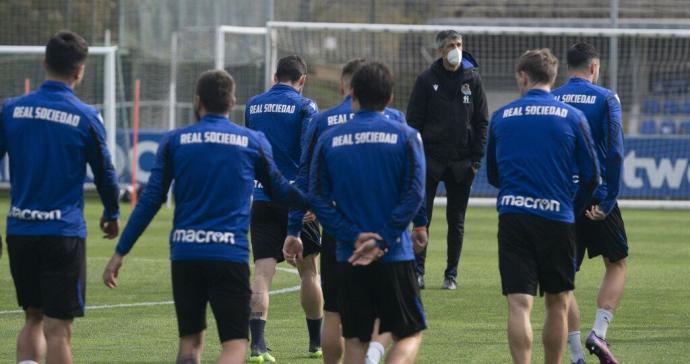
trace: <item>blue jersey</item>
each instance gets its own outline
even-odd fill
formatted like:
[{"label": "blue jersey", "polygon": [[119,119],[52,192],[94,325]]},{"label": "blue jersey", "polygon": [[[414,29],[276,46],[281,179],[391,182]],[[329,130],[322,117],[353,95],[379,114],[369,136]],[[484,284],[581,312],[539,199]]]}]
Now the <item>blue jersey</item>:
[{"label": "blue jersey", "polygon": [[[320,136],[327,130],[331,128],[345,123],[354,117],[352,110],[352,97],[348,95],[339,105],[323,112],[316,114],[309,122],[302,139],[302,151],[300,159],[300,163],[295,181],[295,185],[303,191],[307,193],[309,177],[309,168],[315,146]],[[288,231],[288,235],[299,236],[302,225],[302,220],[304,216],[304,210],[292,209],[289,214]],[[392,108],[384,108],[384,116],[391,120],[406,124],[406,120],[404,114],[399,110]],[[426,225],[426,221],[424,221],[419,225]]]},{"label": "blue jersey", "polygon": [[609,214],[614,208],[620,187],[623,164],[623,131],[620,101],[615,93],[581,78],[571,78],[567,83],[553,92],[557,100],[564,102],[582,111],[586,116],[593,138],[598,160],[602,182],[596,190],[594,196],[603,212]]},{"label": "blue jersey", "polygon": [[22,235],[86,237],[86,227],[83,215],[83,195],[87,164],[91,167],[96,187],[105,208],[102,216],[109,220],[116,220],[119,215],[117,176],[107,148],[103,121],[96,109],[80,101],[69,86],[60,82],[46,80],[38,90],[21,97],[9,99],[5,102],[0,115],[0,158],[7,153],[10,158],[11,205],[7,220],[7,235]]},{"label": "blue jersey", "polygon": [[346,262],[353,252],[355,240],[361,232],[376,232],[383,238],[382,247],[389,250],[382,258],[381,262],[406,261],[414,259],[414,255],[408,227],[423,202],[425,177],[425,163],[421,138],[416,130],[398,122],[390,121],[381,113],[364,110],[356,113],[354,118],[341,126],[328,130],[320,137],[315,149],[311,167],[309,194],[313,210],[326,230],[335,235],[337,243],[336,257],[339,262]]},{"label": "blue jersey", "polygon": [[306,208],[306,198],[299,190],[291,186],[279,172],[273,162],[271,147],[263,134],[233,124],[226,117],[218,115],[206,115],[199,122],[187,127],[169,132],[162,139],[148,183],[125,228],[116,249],[118,254],[126,255],[165,201],[170,184],[174,181],[173,190],[175,205],[173,228],[170,235],[171,251],[171,260],[219,260],[246,263],[250,260],[247,235],[250,219],[250,203],[255,179],[262,183],[267,194],[281,202]]},{"label": "blue jersey", "polygon": [[[575,211],[580,211],[590,200],[598,182],[598,165],[588,124],[582,112],[556,100],[551,93],[533,88],[522,97],[497,110],[492,117],[487,152],[487,170],[489,182],[500,190],[497,199],[498,214],[514,213],[535,215],[551,220],[573,223]],[[573,173],[579,170],[579,189],[573,197]]]},{"label": "blue jersey", "polygon": [[[298,169],[301,151],[301,141],[303,132],[309,119],[319,111],[316,104],[311,100],[303,96],[293,87],[283,84],[276,84],[268,91],[252,98],[248,101],[245,111],[245,123],[248,128],[263,132],[273,149],[275,162],[282,174],[290,181],[294,181]],[[262,185],[257,182],[253,198],[258,201],[270,201]]]}]

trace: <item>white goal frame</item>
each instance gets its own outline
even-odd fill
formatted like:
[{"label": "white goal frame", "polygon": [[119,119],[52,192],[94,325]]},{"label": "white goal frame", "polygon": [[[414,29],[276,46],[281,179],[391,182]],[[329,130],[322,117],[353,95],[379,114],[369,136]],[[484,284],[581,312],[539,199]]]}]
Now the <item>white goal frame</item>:
[{"label": "white goal frame", "polygon": [[[107,134],[107,145],[114,166],[116,162],[116,153],[117,149],[116,140],[116,57],[118,46],[103,46],[97,47],[95,46],[88,49],[89,55],[99,55],[104,56],[104,62],[103,116]],[[33,55],[41,55],[45,53],[45,46],[28,46],[0,45],[0,54]]]},{"label": "white goal frame", "polygon": [[[232,26],[219,26],[216,30],[216,39],[214,53],[215,54],[214,65],[215,69],[224,69],[225,51],[225,35],[228,34],[255,35],[262,35],[266,36],[265,49],[271,49],[271,39],[267,36],[269,32],[267,27],[254,27]],[[269,65],[272,64],[270,55],[276,53],[267,51],[265,53],[265,64]],[[266,67],[267,72],[265,75],[266,82],[265,86],[270,86],[270,82],[272,79],[272,74],[267,73],[270,67]]]},{"label": "white goal frame", "polygon": [[[593,36],[608,37],[610,42],[608,72],[612,83],[609,88],[616,90],[618,75],[618,40],[622,37],[655,38],[690,38],[690,29],[650,29],[551,27],[499,26],[418,25],[388,24],[344,23],[303,22],[268,21],[264,27],[221,26],[217,28],[216,35],[215,64],[216,68],[222,69],[224,64],[225,50],[225,34],[256,34],[265,36],[265,86],[270,88],[277,61],[277,55],[276,34],[283,29],[338,30],[356,32],[363,31],[385,33],[436,32],[449,29],[453,29],[463,34],[500,35],[504,34],[529,36],[534,35]],[[637,200],[628,199],[618,201],[623,208],[652,209],[690,210],[690,200]],[[495,206],[496,198],[470,198],[470,206]],[[445,197],[437,197],[434,202],[434,206],[444,206],[447,202]]]}]

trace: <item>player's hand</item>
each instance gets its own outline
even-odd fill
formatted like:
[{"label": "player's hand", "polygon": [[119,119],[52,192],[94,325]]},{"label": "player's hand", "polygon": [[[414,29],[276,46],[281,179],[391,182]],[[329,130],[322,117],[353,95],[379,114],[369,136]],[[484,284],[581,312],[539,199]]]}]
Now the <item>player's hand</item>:
[{"label": "player's hand", "polygon": [[116,253],[112,257],[106,266],[103,275],[103,281],[105,285],[111,289],[117,287],[117,285],[119,270],[123,263],[123,257]]},{"label": "player's hand", "polygon": [[100,227],[103,233],[104,233],[103,238],[108,239],[112,239],[116,238],[119,234],[119,220],[107,220],[103,217],[101,217],[100,222]]},{"label": "player's hand", "polygon": [[304,216],[303,219],[303,223],[307,223],[312,222],[316,220],[316,217],[314,213],[310,211],[307,211]]},{"label": "player's hand", "polygon": [[352,255],[348,260],[348,262],[355,266],[360,265],[368,265],[375,261],[383,256],[385,252],[378,247],[377,240],[383,240],[379,234],[368,232],[360,233],[355,243],[355,249]]},{"label": "player's hand", "polygon": [[598,205],[593,205],[590,209],[585,211],[585,216],[590,219],[596,221],[601,221],[605,219],[606,218],[606,214],[600,209]]},{"label": "player's hand", "polygon": [[476,175],[481,166],[480,162],[474,162],[471,164],[471,168],[474,174],[475,175]]},{"label": "player's hand", "polygon": [[295,236],[288,235],[284,241],[283,250],[283,254],[286,261],[290,264],[294,266],[299,262],[303,261],[303,244],[300,238]]},{"label": "player's hand", "polygon": [[428,244],[428,235],[426,227],[418,227],[413,229],[411,236],[415,253],[421,253]]}]

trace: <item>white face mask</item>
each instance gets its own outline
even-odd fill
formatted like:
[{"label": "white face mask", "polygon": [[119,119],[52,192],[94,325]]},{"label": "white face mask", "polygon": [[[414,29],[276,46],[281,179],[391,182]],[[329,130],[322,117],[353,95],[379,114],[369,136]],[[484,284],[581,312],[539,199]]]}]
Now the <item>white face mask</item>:
[{"label": "white face mask", "polygon": [[462,53],[460,49],[458,48],[454,48],[453,50],[449,51],[446,57],[446,58],[450,65],[455,66],[459,65],[461,63],[462,59]]}]

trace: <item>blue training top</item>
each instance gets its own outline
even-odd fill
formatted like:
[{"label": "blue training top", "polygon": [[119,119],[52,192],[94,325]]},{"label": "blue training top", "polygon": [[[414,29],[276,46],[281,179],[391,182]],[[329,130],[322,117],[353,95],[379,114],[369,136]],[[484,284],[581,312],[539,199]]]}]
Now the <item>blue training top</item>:
[{"label": "blue training top", "polygon": [[[303,191],[307,193],[309,177],[309,169],[314,149],[319,137],[327,130],[331,128],[345,123],[354,117],[352,110],[352,99],[349,95],[344,98],[341,104],[330,109],[317,114],[310,120],[308,124],[302,140],[302,152],[300,158],[300,163],[295,181],[295,185]],[[289,214],[288,229],[288,235],[299,236],[305,211],[296,209],[291,209]],[[396,109],[386,107],[383,113],[388,119],[406,124],[406,120],[404,114],[400,111]],[[425,211],[421,211],[419,216],[415,216],[415,226],[421,226],[426,225]]]},{"label": "blue training top", "polygon": [[[301,139],[308,120],[318,112],[317,105],[311,100],[303,96],[294,87],[284,84],[276,84],[266,92],[251,98],[247,103],[245,111],[245,123],[248,128],[263,132],[273,149],[275,162],[282,174],[290,181],[294,181],[298,169],[301,151]],[[261,184],[257,183],[254,192],[254,199],[258,201],[270,201]]]},{"label": "blue training top", "polygon": [[55,81],[45,81],[39,89],[24,96],[6,100],[0,112],[0,158],[9,155],[11,194],[11,205],[7,220],[7,235],[61,236],[85,238],[87,234],[83,213],[84,204],[83,195],[87,163],[91,167],[95,184],[104,207],[103,217],[112,221],[119,217],[119,212],[117,175],[107,148],[103,121],[95,108],[80,101],[68,85]]},{"label": "blue training top", "polygon": [[414,259],[412,244],[407,228],[423,202],[425,178],[425,163],[421,138],[417,131],[399,122],[390,120],[381,113],[363,110],[356,113],[353,119],[339,127],[328,130],[320,137],[315,149],[310,171],[309,195],[313,210],[326,230],[333,234],[337,241],[336,259],[340,262],[346,262],[353,252],[355,240],[361,232],[376,232],[384,239],[380,245],[389,251],[381,258],[381,262],[409,261]]},{"label": "blue training top", "polygon": [[218,260],[249,263],[249,251],[247,235],[250,219],[250,203],[255,178],[262,183],[267,194],[280,202],[306,208],[306,197],[280,174],[273,161],[271,147],[263,134],[231,123],[225,116],[209,114],[203,117],[198,123],[167,133],[162,139],[148,183],[125,228],[116,249],[118,254],[126,255],[166,200],[168,190],[172,182],[175,205],[173,228],[170,236],[172,261],[193,260]]},{"label": "blue training top", "polygon": [[[588,124],[582,112],[555,99],[551,93],[533,88],[522,97],[497,110],[492,117],[487,150],[487,170],[489,182],[500,190],[497,200],[499,214],[514,213],[535,215],[544,218],[573,224],[575,214],[588,204],[598,183],[598,165]],[[579,170],[579,189],[573,197],[573,174]]]},{"label": "blue training top", "polygon": [[573,77],[563,86],[553,91],[557,100],[564,102],[582,111],[586,116],[593,138],[598,160],[602,182],[594,193],[594,199],[598,201],[600,207],[604,213],[609,214],[614,208],[620,189],[621,177],[623,166],[623,132],[621,110],[621,104],[616,94],[610,90],[596,85],[582,78]]}]

